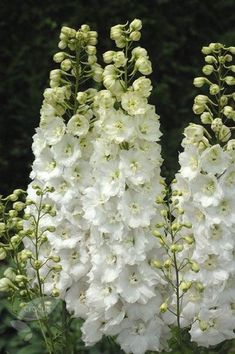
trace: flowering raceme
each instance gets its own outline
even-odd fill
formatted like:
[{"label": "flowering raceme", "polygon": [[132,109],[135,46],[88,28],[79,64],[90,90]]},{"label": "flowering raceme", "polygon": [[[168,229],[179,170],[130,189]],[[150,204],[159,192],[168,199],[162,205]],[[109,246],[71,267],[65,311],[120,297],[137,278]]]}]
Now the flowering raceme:
[{"label": "flowering raceme", "polygon": [[[218,43],[212,43],[207,47],[203,47],[202,51],[205,55],[205,61],[214,65],[204,65],[203,72],[208,76],[214,73],[218,84],[203,77],[194,79],[194,83],[197,88],[207,84],[212,97],[201,95],[196,96],[193,109],[196,114],[200,114],[202,123],[210,126],[207,130],[203,125],[190,124],[185,130],[183,143],[184,151],[178,156],[181,167],[179,172],[176,176],[176,182],[173,186],[175,193],[175,200],[184,212],[177,220],[182,223],[188,222],[193,226],[188,235],[194,240],[189,249],[188,256],[197,266],[197,273],[186,268],[181,277],[191,285],[183,299],[181,317],[183,326],[191,326],[190,332],[192,341],[206,347],[217,344],[227,339],[234,338],[235,319],[234,310],[234,260],[235,193],[235,169],[234,165],[235,157],[235,141],[232,136],[234,128],[234,112],[232,108],[234,99],[234,94],[231,89],[230,81],[227,76],[229,71],[234,75],[233,66],[228,63],[233,60],[231,50]],[[200,284],[198,290],[194,289],[196,285]]]},{"label": "flowering raceme", "polygon": [[[93,107],[95,114],[93,152],[90,158],[90,165],[92,172],[92,185],[85,190],[82,200],[85,218],[90,226],[90,235],[89,250],[91,265],[89,276],[89,287],[86,293],[86,299],[88,307],[88,316],[82,328],[84,342],[90,346],[101,339],[103,334],[116,336],[116,340],[125,352],[140,354],[150,350],[160,350],[165,344],[167,337],[167,327],[163,329],[164,324],[159,314],[161,301],[161,287],[165,282],[154,268],[150,265],[153,254],[158,254],[159,246],[151,231],[155,223],[161,219],[159,208],[155,200],[162,190],[160,171],[161,162],[160,147],[157,143],[161,134],[159,128],[159,117],[155,112],[155,108],[147,102],[152,88],[150,80],[143,75],[133,80],[138,72],[150,74],[151,70],[147,71],[151,66],[146,50],[140,47],[133,48],[133,27],[137,33],[141,28],[141,21],[135,20],[128,26],[116,26],[111,29],[111,38],[114,32],[117,46],[125,47],[123,51],[109,51],[103,54],[104,60],[108,65],[104,68],[103,81],[106,90],[100,90],[94,98]],[[146,67],[145,71],[136,64],[142,60]]]}]

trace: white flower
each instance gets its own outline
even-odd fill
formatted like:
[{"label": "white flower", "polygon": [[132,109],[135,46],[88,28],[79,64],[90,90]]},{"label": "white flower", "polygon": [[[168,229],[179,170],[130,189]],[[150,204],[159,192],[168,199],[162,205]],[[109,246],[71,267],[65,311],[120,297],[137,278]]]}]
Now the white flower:
[{"label": "white flower", "polygon": [[219,145],[214,145],[203,152],[201,156],[201,167],[205,172],[219,175],[219,174],[223,173],[228,165],[228,163],[229,159],[227,154],[223,150],[221,146]]},{"label": "white flower", "polygon": [[87,302],[91,307],[98,308],[101,312],[102,310],[106,311],[111,307],[116,304],[118,300],[118,296],[117,291],[112,285],[108,284],[98,284],[94,281],[90,286],[87,291],[86,294],[87,298]]},{"label": "white flower", "polygon": [[231,227],[234,222],[235,218],[235,198],[232,197],[234,196],[228,196],[222,198],[217,206],[212,206],[207,209],[207,212],[210,217],[213,221],[213,223],[219,223],[222,221],[229,227]]},{"label": "white flower", "polygon": [[124,319],[122,323],[122,328],[123,328],[122,332],[118,335],[117,340],[123,350],[127,353],[139,354],[143,354],[150,350],[155,351],[159,351],[160,347],[160,339],[163,323],[160,318],[155,317],[154,319],[149,322],[145,322],[141,319],[132,321],[128,319]]},{"label": "white flower", "polygon": [[122,95],[121,102],[122,107],[128,114],[133,115],[140,114],[144,114],[147,110],[147,99],[139,95],[138,93],[129,91]]},{"label": "white flower", "polygon": [[145,182],[150,180],[151,176],[152,178],[154,174],[154,164],[148,159],[146,154],[142,152],[138,151],[128,150],[123,150],[120,154],[120,168],[125,177],[132,183],[136,185],[145,183]]},{"label": "white flower", "polygon": [[185,148],[185,150],[179,156],[179,162],[181,167],[180,169],[180,173],[184,178],[188,178],[190,180],[196,176],[200,171],[200,162],[199,157],[198,150],[194,145],[190,145]]},{"label": "white flower", "polygon": [[47,147],[42,150],[40,155],[38,155],[34,161],[33,166],[32,165],[33,170],[31,173],[31,178],[35,178],[36,177],[42,181],[47,181],[52,178],[60,176],[62,173],[62,169],[60,165],[59,165],[51,152],[50,148]]},{"label": "white flower", "polygon": [[119,203],[118,208],[126,225],[132,228],[143,227],[150,225],[150,220],[153,216],[155,212],[154,205],[148,202],[148,199],[145,194],[127,190],[122,198]]},{"label": "white flower", "polygon": [[191,328],[190,332],[192,341],[194,341],[199,345],[207,347],[211,345],[216,345],[225,340],[235,338],[234,330],[235,326],[235,320],[232,314],[232,311],[227,307],[220,307],[222,308],[210,309],[202,308],[199,314],[199,320],[194,322]]},{"label": "white flower", "polygon": [[38,157],[46,146],[46,143],[43,131],[41,128],[36,128],[36,132],[33,137],[33,139],[32,150],[35,156]]},{"label": "white flower", "polygon": [[[108,137],[110,139],[116,143],[122,143],[123,141],[127,141],[132,140],[135,136],[135,132],[134,125],[132,120],[133,118],[127,115],[120,109],[117,111],[113,109],[111,110],[112,109],[108,110],[102,114],[103,124],[102,122],[102,127],[105,133]],[[99,122],[98,120],[97,125]]]},{"label": "white flower", "polygon": [[74,163],[75,163],[78,158],[80,158],[81,154],[79,142],[79,140],[72,135],[68,134],[67,134],[62,137],[62,139],[55,145],[53,145],[52,150],[55,160],[64,165],[65,166],[70,166]]},{"label": "white flower", "polygon": [[47,125],[43,127],[44,134],[46,141],[49,145],[53,145],[57,144],[60,141],[64,134],[66,128],[62,118],[59,117],[55,117],[54,119],[50,121]]},{"label": "white flower", "polygon": [[220,177],[219,181],[224,194],[227,196],[232,195],[234,195],[235,191],[235,167],[233,166],[232,166],[227,169],[226,170],[224,174]]},{"label": "white flower", "polygon": [[67,129],[68,133],[72,134],[76,136],[81,136],[86,135],[89,129],[89,122],[87,118],[83,115],[79,114],[75,114],[75,115],[71,117],[67,124]]},{"label": "white flower", "polygon": [[137,79],[133,82],[133,87],[134,91],[138,93],[141,96],[145,97],[149,97],[150,94],[152,89],[151,80],[145,77],[141,77]]},{"label": "white flower", "polygon": [[154,142],[154,141],[158,141],[161,135],[160,128],[159,130],[160,126],[159,119],[158,121],[159,116],[155,114],[151,114],[151,110],[147,112],[143,115],[138,115],[136,121],[136,127],[138,135],[138,138],[143,139]]},{"label": "white flower", "polygon": [[141,274],[137,266],[126,266],[124,270],[120,273],[119,277],[116,282],[117,288],[123,299],[129,303],[133,303],[138,302],[144,304],[146,304],[148,300],[155,296],[154,288],[152,284],[149,284],[148,278]]},{"label": "white flower", "polygon": [[119,164],[119,160],[108,160],[108,161],[99,165],[99,168],[96,175],[100,180],[100,185],[101,191],[105,196],[109,197],[114,196],[118,194],[122,194],[124,192],[125,186],[125,180],[123,175],[123,171],[120,168]]},{"label": "white flower", "polygon": [[219,202],[222,197],[223,196],[222,191],[218,183],[216,178],[212,175],[204,175],[200,174],[193,179],[190,184],[193,198],[195,202],[201,203],[202,206],[206,208],[210,205],[218,205]]},{"label": "white flower", "polygon": [[87,299],[86,298],[86,292],[88,285],[86,281],[86,279],[80,279],[79,282],[73,283],[71,287],[67,290],[65,297],[66,306],[67,310],[75,316],[79,318],[81,318],[86,319],[88,314],[88,307],[86,303]]}]

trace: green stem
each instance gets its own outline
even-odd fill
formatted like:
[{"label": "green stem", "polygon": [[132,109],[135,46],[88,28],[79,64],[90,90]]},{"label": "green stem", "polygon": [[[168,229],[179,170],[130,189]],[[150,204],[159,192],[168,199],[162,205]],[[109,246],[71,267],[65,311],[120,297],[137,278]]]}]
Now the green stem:
[{"label": "green stem", "polygon": [[78,106],[77,96],[79,84],[79,78],[80,62],[81,46],[79,45],[80,46],[76,46],[76,58],[75,75],[75,83],[74,100],[74,105],[73,114],[75,114],[77,110]]}]

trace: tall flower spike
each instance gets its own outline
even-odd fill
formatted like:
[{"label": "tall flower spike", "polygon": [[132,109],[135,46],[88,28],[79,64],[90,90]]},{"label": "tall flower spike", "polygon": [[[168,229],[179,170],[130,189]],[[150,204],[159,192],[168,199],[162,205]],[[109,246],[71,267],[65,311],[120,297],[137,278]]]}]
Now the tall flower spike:
[{"label": "tall flower spike", "polygon": [[143,75],[151,74],[151,65],[146,49],[134,46],[134,42],[140,38],[141,21],[136,19],[128,25],[118,25],[111,28],[111,37],[122,50],[104,52],[104,60],[108,65],[104,68],[103,81],[106,90],[101,90],[94,98],[93,109],[97,118],[94,124],[95,139],[93,143],[93,153],[90,159],[90,166],[92,170],[93,185],[85,190],[83,200],[84,215],[90,226],[90,236],[89,253],[91,257],[91,269],[89,275],[89,287],[86,293],[87,304],[89,309],[88,317],[82,328],[84,341],[88,345],[94,344],[105,335],[113,335],[126,353],[142,354],[149,350],[161,350],[166,344],[168,330],[164,326],[160,313],[161,293],[157,288],[164,283],[158,271],[151,264],[152,258],[161,253],[158,242],[152,233],[155,223],[162,221],[159,206],[155,201],[163,189],[160,171],[162,160],[160,153],[160,146],[157,142],[161,135],[159,128],[159,117],[155,112],[155,107],[148,103],[148,98],[152,89],[151,81]]},{"label": "tall flower spike", "polygon": [[[54,61],[60,65],[59,69],[52,70],[50,74],[50,87],[45,90],[41,113],[40,125],[33,138],[33,150],[35,157],[32,168],[31,177],[33,181],[28,188],[28,197],[40,206],[40,189],[49,188],[53,193],[44,192],[44,198],[47,209],[53,211],[42,218],[39,226],[44,235],[43,247],[38,248],[41,263],[45,266],[39,266],[39,275],[44,279],[42,288],[45,294],[56,294],[63,299],[65,295],[69,298],[77,287],[81,290],[90,266],[87,248],[87,234],[88,226],[86,221],[83,217],[83,212],[81,204],[81,196],[84,190],[89,184],[89,156],[92,150],[91,142],[93,134],[91,130],[93,115],[90,105],[92,98],[97,91],[93,89],[88,89],[82,92],[80,90],[86,87],[86,82],[91,79],[99,82],[102,78],[102,69],[97,62],[96,53],[97,33],[90,30],[89,25],[82,25],[78,31],[68,27],[62,27],[60,37],[59,47],[61,51],[54,55]],[[60,263],[60,273],[52,271],[47,275],[49,265],[45,261],[51,252]],[[85,312],[79,313],[78,301],[70,303],[68,299],[67,303],[68,310],[82,317]],[[34,205],[28,205],[28,213],[35,214]],[[34,249],[27,242],[26,247]]]},{"label": "tall flower spike", "polygon": [[234,72],[234,47],[228,48],[219,43],[212,43],[207,47],[202,48],[206,64],[203,68],[203,72],[207,77],[199,77],[194,80],[194,86],[199,87],[205,86],[209,89],[209,93],[196,96],[193,108],[194,113],[200,115],[202,125],[190,124],[185,130],[183,143],[184,151],[179,155],[180,169],[176,176],[176,182],[172,186],[174,195],[173,200],[185,213],[177,217],[177,222],[184,224],[189,223],[193,226],[188,232],[181,235],[185,240],[190,239],[194,240],[183,257],[188,257],[191,267],[182,268],[181,277],[184,281],[192,284],[183,298],[180,317],[182,326],[191,326],[190,332],[192,340],[205,347],[217,344],[227,339],[234,338],[235,320],[234,306],[235,296],[234,260],[235,214],[235,167],[234,112],[234,104],[235,94],[233,88],[235,83]]}]

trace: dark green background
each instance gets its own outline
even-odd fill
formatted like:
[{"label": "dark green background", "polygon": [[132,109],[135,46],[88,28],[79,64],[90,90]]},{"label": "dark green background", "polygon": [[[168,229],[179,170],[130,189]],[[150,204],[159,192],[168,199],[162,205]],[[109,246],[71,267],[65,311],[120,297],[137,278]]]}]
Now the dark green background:
[{"label": "dark green background", "polygon": [[65,24],[77,28],[84,23],[88,23],[91,27],[99,32],[99,43],[98,47],[101,53],[113,47],[113,43],[109,38],[109,30],[112,25],[136,18],[141,18],[143,22],[141,45],[147,48],[153,64],[154,71],[152,75],[154,90],[151,98],[161,116],[163,136],[163,154],[166,160],[163,174],[172,176],[177,168],[177,154],[180,148],[181,134],[183,128],[190,121],[194,119],[191,108],[195,91],[192,86],[192,79],[200,73],[203,58],[200,52],[202,46],[214,42],[220,41],[228,45],[235,45],[235,9],[234,0],[146,0],[142,1],[132,0],[63,0],[0,0],[0,35],[1,75],[0,92],[1,98],[0,121],[0,193],[7,193],[13,188],[27,185],[32,158],[31,147],[31,138],[39,121],[39,112],[44,88],[48,86],[49,70],[55,67],[52,61],[52,56],[56,52],[59,33],[61,26]]}]

